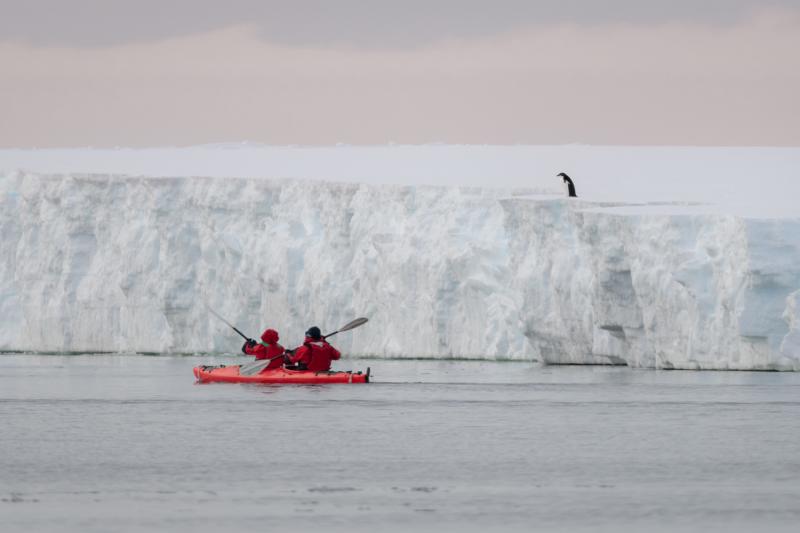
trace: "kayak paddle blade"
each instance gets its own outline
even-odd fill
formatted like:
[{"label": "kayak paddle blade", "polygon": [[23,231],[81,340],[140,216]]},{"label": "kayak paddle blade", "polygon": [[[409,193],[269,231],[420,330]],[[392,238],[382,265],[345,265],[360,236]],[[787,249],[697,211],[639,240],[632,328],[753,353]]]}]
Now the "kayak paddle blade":
[{"label": "kayak paddle blade", "polygon": [[368,319],[364,317],[360,317],[350,322],[338,330],[338,332],[342,332],[354,329],[362,325],[368,321]]},{"label": "kayak paddle blade", "polygon": [[239,375],[251,376],[259,373],[267,367],[273,359],[267,359],[265,360],[260,360],[241,366],[239,371]]}]

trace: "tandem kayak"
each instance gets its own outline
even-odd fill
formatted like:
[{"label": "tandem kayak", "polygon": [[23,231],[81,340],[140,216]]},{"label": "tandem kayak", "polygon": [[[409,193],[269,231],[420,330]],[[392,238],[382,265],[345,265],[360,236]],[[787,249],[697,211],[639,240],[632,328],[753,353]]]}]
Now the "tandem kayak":
[{"label": "tandem kayak", "polygon": [[290,370],[282,368],[263,371],[253,375],[240,375],[240,364],[230,366],[202,366],[194,367],[193,372],[199,382],[259,383],[275,384],[280,383],[308,384],[343,383],[365,383],[369,382],[370,369],[368,367],[366,373],[346,371],[332,371],[320,372],[297,370]]}]

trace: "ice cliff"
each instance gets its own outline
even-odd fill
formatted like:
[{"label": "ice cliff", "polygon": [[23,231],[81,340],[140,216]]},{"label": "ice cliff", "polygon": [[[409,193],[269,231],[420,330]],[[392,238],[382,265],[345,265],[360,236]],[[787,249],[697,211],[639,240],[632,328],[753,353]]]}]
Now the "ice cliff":
[{"label": "ice cliff", "polygon": [[266,325],[280,330],[285,345],[294,345],[310,324],[330,331],[359,315],[371,318],[368,326],[335,338],[338,346],[352,355],[513,358],[577,364],[599,363],[661,368],[777,369],[800,370],[800,218],[760,219],[682,209],[592,203],[517,191],[476,188],[373,185],[248,178],[162,178],[91,174],[49,175],[6,171],[0,178],[0,350],[184,352],[237,351],[241,340],[205,310],[204,302],[254,337]]}]

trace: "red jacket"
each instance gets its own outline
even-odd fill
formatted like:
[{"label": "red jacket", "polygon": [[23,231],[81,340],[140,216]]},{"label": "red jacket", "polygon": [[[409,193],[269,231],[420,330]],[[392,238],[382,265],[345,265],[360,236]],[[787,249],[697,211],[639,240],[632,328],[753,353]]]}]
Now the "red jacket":
[{"label": "red jacket", "polygon": [[290,363],[302,363],[306,366],[308,370],[318,372],[330,370],[332,360],[336,360],[340,359],[340,352],[324,340],[316,340],[307,336],[302,347],[299,347],[290,358]]},{"label": "red jacket", "polygon": [[262,334],[261,339],[264,344],[257,344],[251,347],[246,342],[242,349],[245,354],[254,355],[256,360],[273,359],[266,368],[267,369],[279,368],[283,363],[282,357],[278,357],[284,353],[285,349],[277,342],[279,338],[278,333],[272,329],[267,329]]}]

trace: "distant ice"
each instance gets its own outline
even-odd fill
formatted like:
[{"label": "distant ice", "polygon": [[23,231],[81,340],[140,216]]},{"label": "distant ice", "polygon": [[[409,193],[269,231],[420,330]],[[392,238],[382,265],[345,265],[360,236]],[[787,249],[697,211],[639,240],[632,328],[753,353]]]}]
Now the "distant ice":
[{"label": "distant ice", "polygon": [[208,145],[181,148],[0,150],[0,170],[9,171],[19,169],[42,173],[86,173],[181,177],[194,176],[312,179],[372,184],[474,186],[502,188],[530,187],[539,192],[561,193],[561,185],[555,174],[566,171],[575,181],[579,197],[587,201],[632,203],[667,202],[714,204],[714,211],[751,217],[780,218],[800,216],[800,148],[607,147],[578,145],[556,146],[509,146],[407,145],[311,147],[260,145],[246,142]]},{"label": "distant ice", "polygon": [[[254,336],[267,324],[278,329],[289,346],[313,323],[329,331],[360,315],[371,317],[368,326],[336,338],[342,349],[351,355],[514,358],[559,363],[625,364],[649,368],[800,369],[800,218],[798,214],[800,151],[793,149],[406,146],[309,148],[239,145],[147,150],[0,150],[0,168],[0,179],[0,350],[203,352],[236,350],[239,339],[203,308],[204,301]],[[556,173],[565,170],[576,181],[579,199],[564,199]]]}]

